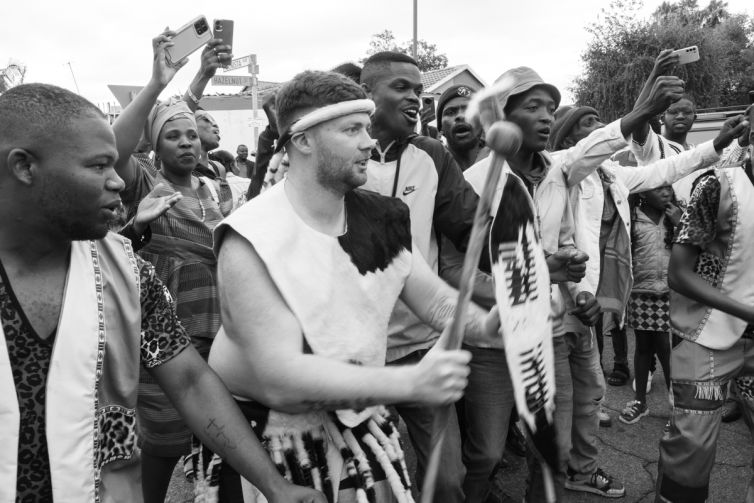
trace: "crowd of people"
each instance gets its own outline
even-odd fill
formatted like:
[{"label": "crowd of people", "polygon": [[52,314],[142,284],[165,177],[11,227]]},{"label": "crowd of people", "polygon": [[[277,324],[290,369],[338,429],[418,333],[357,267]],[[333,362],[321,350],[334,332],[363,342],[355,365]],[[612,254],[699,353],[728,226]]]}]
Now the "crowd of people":
[{"label": "crowd of people", "polygon": [[[168,30],[153,39],[153,70],[148,83],[111,126],[96,106],[70,91],[46,84],[22,84],[0,95],[0,311],[6,344],[0,349],[2,438],[8,447],[0,452],[0,500],[23,502],[49,501],[162,502],[180,459],[199,502],[413,502],[427,475],[434,483],[434,502],[490,502],[491,481],[507,450],[527,457],[526,502],[551,501],[538,451],[522,439],[532,432],[520,423],[504,340],[528,336],[502,330],[489,249],[476,269],[471,304],[465,305],[462,349],[446,349],[464,275],[464,262],[485,182],[500,153],[485,144],[485,128],[464,113],[477,89],[464,84],[447,88],[437,103],[437,134],[421,134],[421,74],[414,58],[395,52],[377,52],[362,64],[297,74],[262,104],[270,123],[259,137],[254,162],[244,144],[234,154],[219,149],[219,124],[200,104],[205,87],[218,68],[230,62],[232,48],[214,39],[202,51],[200,68],[184,96],[157,101],[186,60],[171,64],[165,54],[174,33]],[[521,134],[520,148],[506,158],[488,219],[514,210],[501,193],[509,181],[520,183],[536,215],[536,229],[549,273],[550,312],[537,313],[551,323],[554,370],[554,496],[561,502],[565,489],[619,499],[627,494],[620,480],[600,467],[598,429],[611,421],[601,406],[607,385],[628,382],[627,326],[635,336],[634,395],[618,419],[632,425],[649,413],[646,398],[656,357],[662,369],[672,412],[659,444],[657,502],[706,502],[724,405],[733,387],[750,426],[754,402],[754,222],[753,111],[726,120],[715,139],[691,146],[686,139],[696,113],[695,102],[673,70],[678,58],[669,50],[660,53],[630,113],[606,125],[589,105],[561,106],[561,92],[528,66],[504,71],[496,105]],[[439,416],[448,420],[436,473],[429,462]],[[615,366],[605,374],[601,357],[605,335],[613,340]],[[408,473],[405,449],[415,452],[417,473]],[[398,418],[405,424],[409,439],[399,437]],[[744,497],[754,502],[754,477]]]}]

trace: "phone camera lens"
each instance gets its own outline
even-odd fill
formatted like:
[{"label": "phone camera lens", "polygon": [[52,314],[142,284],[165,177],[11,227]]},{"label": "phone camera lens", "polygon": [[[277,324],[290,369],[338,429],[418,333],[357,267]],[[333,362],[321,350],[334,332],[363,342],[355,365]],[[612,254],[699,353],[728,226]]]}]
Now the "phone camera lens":
[{"label": "phone camera lens", "polygon": [[218,21],[216,21],[214,27],[215,30],[218,31],[222,31],[222,23],[221,23]]}]

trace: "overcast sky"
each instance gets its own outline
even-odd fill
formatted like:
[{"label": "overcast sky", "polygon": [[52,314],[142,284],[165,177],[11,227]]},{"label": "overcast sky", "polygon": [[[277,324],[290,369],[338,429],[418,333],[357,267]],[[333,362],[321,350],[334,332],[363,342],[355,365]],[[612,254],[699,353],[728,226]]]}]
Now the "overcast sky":
[{"label": "overcast sky", "polygon": [[[285,81],[303,69],[328,69],[346,61],[357,61],[365,54],[373,34],[389,28],[400,42],[412,38],[413,0],[337,0],[211,1],[181,0],[171,2],[135,0],[124,2],[78,0],[56,1],[22,0],[2,3],[3,28],[0,32],[0,68],[5,67],[11,57],[27,64],[26,82],[45,82],[75,90],[71,67],[81,93],[94,102],[115,102],[106,84],[143,85],[149,79],[151,68],[151,39],[166,26],[177,28],[201,13],[209,19],[231,19],[235,20],[234,57],[257,53],[261,80]],[[448,56],[450,65],[468,64],[489,84],[506,69],[522,65],[531,66],[570,97],[567,89],[581,70],[580,56],[590,39],[584,27],[596,19],[608,0],[419,0],[419,37],[434,43]],[[184,91],[199,66],[198,51],[169,86],[166,95]],[[750,0],[728,0],[731,11],[754,13],[754,3]],[[208,86],[207,93],[233,93],[241,88]],[[645,0],[645,14],[654,10],[661,0]]]}]

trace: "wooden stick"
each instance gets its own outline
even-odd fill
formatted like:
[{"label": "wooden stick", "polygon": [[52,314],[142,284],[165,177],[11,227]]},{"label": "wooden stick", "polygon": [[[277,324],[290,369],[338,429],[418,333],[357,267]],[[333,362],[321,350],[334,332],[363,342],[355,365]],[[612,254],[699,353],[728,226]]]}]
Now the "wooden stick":
[{"label": "wooden stick", "polygon": [[[466,311],[472,293],[480,256],[484,246],[487,242],[491,206],[505,159],[497,154],[493,154],[491,165],[487,175],[483,191],[477,206],[466,254],[464,259],[457,303],[454,317],[452,321],[449,336],[445,341],[443,349],[459,349],[462,343]],[[441,450],[443,445],[452,404],[439,408],[434,419],[431,449],[421,493],[421,503],[431,503],[434,495],[435,485],[439,468]]]},{"label": "wooden stick", "polygon": [[[460,350],[463,338],[467,309],[473,290],[479,260],[483,248],[487,245],[491,206],[502,171],[506,155],[511,155],[517,151],[520,144],[520,130],[518,141],[508,137],[509,128],[494,127],[503,125],[496,123],[505,119],[499,100],[499,95],[509,93],[514,84],[513,79],[504,79],[491,87],[484,89],[474,95],[467,106],[468,122],[476,121],[485,129],[488,145],[493,151],[491,163],[475,213],[466,253],[463,264],[456,307],[447,338],[438,340],[442,350]],[[440,455],[446,434],[448,421],[453,404],[438,409],[434,418],[430,452],[422,488],[421,503],[432,503],[440,461]]]}]

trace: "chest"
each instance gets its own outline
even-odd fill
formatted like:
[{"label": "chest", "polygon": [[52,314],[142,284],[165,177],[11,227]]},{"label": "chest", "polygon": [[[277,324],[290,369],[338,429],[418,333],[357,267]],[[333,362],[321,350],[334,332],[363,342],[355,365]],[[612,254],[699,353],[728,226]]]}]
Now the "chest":
[{"label": "chest", "polygon": [[58,325],[66,281],[66,271],[64,267],[57,270],[26,272],[9,265],[5,271],[6,288],[16,300],[18,307],[26,318],[33,329],[41,338],[48,338]]}]

